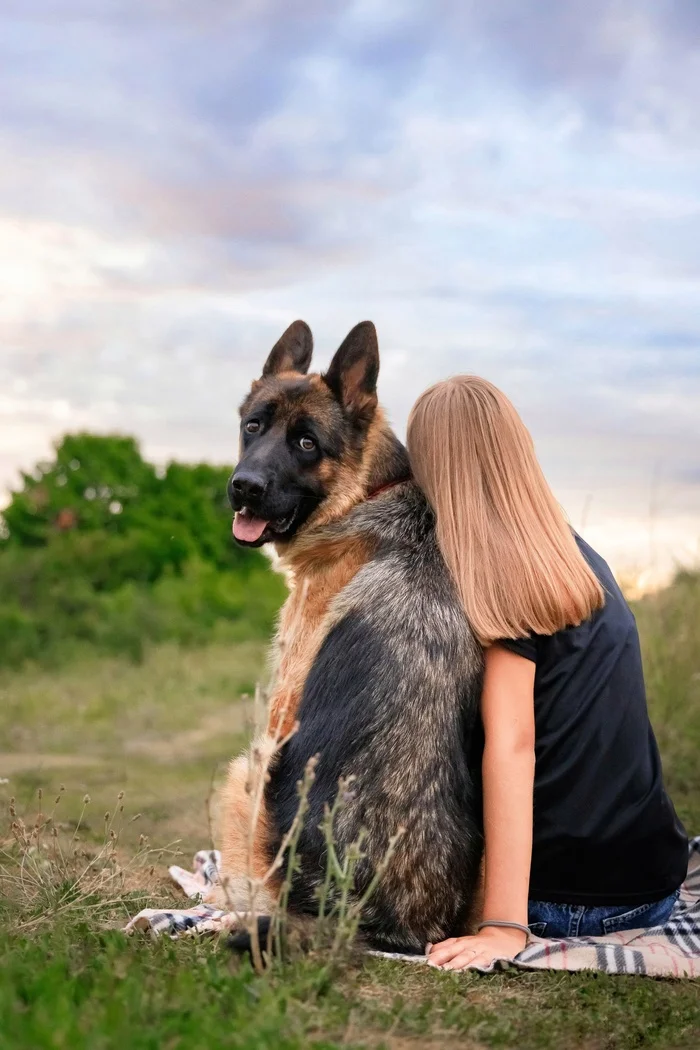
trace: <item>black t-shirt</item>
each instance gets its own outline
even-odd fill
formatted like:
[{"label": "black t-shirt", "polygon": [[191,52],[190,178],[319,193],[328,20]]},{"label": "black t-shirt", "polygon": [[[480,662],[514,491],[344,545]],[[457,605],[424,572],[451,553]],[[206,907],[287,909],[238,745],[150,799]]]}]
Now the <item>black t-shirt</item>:
[{"label": "black t-shirt", "polygon": [[536,663],[534,694],[536,761],[534,792],[534,833],[529,899],[584,905],[619,905],[649,902],[665,897],[680,887],[687,870],[687,836],[664,789],[658,747],[648,718],[640,649],[635,619],[604,560],[577,536],[578,547],[604,588],[606,604],[585,623],[553,634],[500,642],[504,647]]}]

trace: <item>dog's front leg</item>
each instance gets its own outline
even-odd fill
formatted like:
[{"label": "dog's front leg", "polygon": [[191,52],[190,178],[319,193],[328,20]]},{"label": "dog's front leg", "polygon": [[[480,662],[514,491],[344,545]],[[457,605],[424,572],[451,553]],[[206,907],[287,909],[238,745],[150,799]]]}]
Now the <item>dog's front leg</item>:
[{"label": "dog's front leg", "polygon": [[253,910],[259,914],[270,914],[278,897],[281,881],[277,872],[270,875],[272,835],[269,816],[266,809],[264,791],[268,770],[277,746],[273,738],[265,736],[255,741],[248,752],[231,762],[221,799],[221,870],[218,883],[207,896],[206,902],[230,911],[247,912]]}]

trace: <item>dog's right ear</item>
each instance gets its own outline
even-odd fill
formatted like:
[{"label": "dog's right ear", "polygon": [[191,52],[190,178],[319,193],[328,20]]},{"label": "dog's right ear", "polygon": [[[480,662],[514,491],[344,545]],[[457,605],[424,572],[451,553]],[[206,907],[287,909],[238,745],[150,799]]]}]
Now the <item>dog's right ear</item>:
[{"label": "dog's right ear", "polygon": [[262,376],[265,377],[283,372],[296,372],[304,374],[308,371],[311,360],[313,348],[313,339],[310,327],[303,321],[297,319],[286,330],[272,349],[263,368]]}]

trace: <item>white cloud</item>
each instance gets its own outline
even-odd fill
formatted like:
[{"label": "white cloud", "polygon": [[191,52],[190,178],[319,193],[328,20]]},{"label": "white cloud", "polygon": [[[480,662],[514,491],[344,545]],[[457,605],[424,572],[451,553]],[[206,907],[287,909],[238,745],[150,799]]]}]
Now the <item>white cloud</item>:
[{"label": "white cloud", "polygon": [[0,382],[3,392],[0,485],[46,454],[50,441],[64,429],[124,430],[139,435],[151,456],[231,460],[235,443],[235,408],[276,334],[297,315],[312,323],[322,364],[352,324],[369,315],[381,332],[383,398],[400,430],[414,397],[429,383],[453,371],[478,371],[504,387],[532,428],[547,473],[574,520],[588,504],[591,538],[615,561],[652,559],[645,535],[651,479],[664,492],[656,513],[659,566],[693,550],[700,531],[700,412],[700,258],[700,202],[696,23],[656,15],[650,3],[580,3],[563,19],[559,5],[544,4],[536,26],[513,4],[497,12],[477,4],[398,5],[378,20],[363,4],[341,5],[332,12],[310,0],[294,23],[273,0],[235,11],[236,32],[217,6],[200,5],[196,20],[123,3],[110,21],[83,20],[76,40],[65,41],[49,15],[29,25],[19,12],[1,41],[0,87],[14,102],[0,116],[0,142],[9,161],[0,171]]}]

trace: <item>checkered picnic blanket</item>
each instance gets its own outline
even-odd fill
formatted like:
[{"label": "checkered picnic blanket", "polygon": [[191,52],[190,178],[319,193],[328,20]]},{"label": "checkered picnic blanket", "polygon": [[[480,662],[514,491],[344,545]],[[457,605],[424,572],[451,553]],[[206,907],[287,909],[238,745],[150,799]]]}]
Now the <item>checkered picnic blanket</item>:
[{"label": "checkered picnic blanket", "polygon": [[[604,937],[586,937],[563,939],[544,939],[530,935],[525,949],[513,960],[498,960],[489,970],[514,966],[525,969],[594,970],[618,974],[636,974],[660,977],[700,977],[700,836],[690,842],[688,873],[676,905],[664,926],[615,933]],[[240,926],[242,916],[201,903],[189,909],[142,911],[129,922],[126,931],[145,930],[154,935],[163,934],[175,937],[185,934],[221,933]],[[195,855],[193,872],[173,865],[169,870],[171,877],[192,898],[200,898],[207,888],[217,881],[220,856],[217,851],[200,851]],[[391,959],[422,963],[427,961],[424,957],[373,953]]]}]

